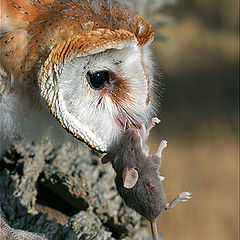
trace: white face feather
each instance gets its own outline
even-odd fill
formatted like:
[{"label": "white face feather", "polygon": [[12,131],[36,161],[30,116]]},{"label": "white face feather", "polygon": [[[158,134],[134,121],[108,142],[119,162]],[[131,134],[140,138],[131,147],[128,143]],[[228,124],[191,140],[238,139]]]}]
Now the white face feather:
[{"label": "white face feather", "polygon": [[[122,133],[129,124],[138,125],[143,123],[147,123],[152,116],[151,100],[148,104],[148,82],[146,78],[146,69],[144,69],[142,61],[146,60],[138,46],[134,43],[130,42],[122,49],[112,49],[96,54],[83,57],[76,57],[66,62],[61,70],[58,70],[54,77],[49,79],[45,85],[48,89],[42,89],[42,95],[48,95],[56,116],[63,126],[75,136],[82,139],[91,146],[103,152],[108,151],[115,145]],[[87,79],[87,72],[96,73],[94,72],[106,71],[110,72],[111,78],[110,83],[100,90],[93,89],[90,85]],[[53,93],[48,90],[53,88]]]}]

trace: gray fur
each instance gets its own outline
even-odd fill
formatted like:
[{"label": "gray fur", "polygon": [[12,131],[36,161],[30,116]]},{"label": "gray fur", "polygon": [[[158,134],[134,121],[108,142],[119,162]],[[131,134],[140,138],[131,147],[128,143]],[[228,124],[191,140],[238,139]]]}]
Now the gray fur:
[{"label": "gray fur", "polygon": [[[160,179],[159,172],[160,162],[161,158],[155,155],[147,156],[143,153],[141,145],[141,140],[137,129],[128,129],[125,133],[119,145],[112,151],[104,156],[103,162],[111,161],[113,167],[116,172],[116,178],[115,180],[118,192],[125,202],[127,206],[133,209],[143,216],[147,218],[151,222],[155,220],[165,208],[167,201]],[[139,177],[137,183],[133,188],[128,189],[123,186],[123,179],[122,177],[123,171],[128,168],[135,168],[138,172]]]}]

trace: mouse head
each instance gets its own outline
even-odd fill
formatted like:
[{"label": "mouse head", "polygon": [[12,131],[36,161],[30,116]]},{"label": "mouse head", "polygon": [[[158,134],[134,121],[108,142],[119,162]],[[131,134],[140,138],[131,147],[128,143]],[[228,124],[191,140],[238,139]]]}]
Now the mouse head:
[{"label": "mouse head", "polygon": [[132,128],[127,129],[122,138],[118,146],[117,146],[110,152],[103,157],[101,161],[104,164],[110,161],[112,162],[114,168],[117,173],[117,174],[121,175],[123,184],[124,187],[129,189],[133,187],[134,187],[138,180],[139,176],[138,168],[139,162],[142,157],[142,144],[141,135],[138,129],[136,128],[130,127]]},{"label": "mouse head", "polygon": [[[121,167],[123,171],[121,175],[122,176],[123,186],[128,189],[130,189],[134,187],[138,180],[139,176],[138,169],[137,171],[136,167],[123,166]],[[103,164],[108,163],[106,162],[112,161],[113,166],[114,165],[113,160],[113,158],[111,158],[111,154],[107,153],[101,160]],[[118,172],[117,167],[115,168],[114,166],[114,168],[118,175]],[[123,163],[119,161],[117,165],[123,164]]]}]

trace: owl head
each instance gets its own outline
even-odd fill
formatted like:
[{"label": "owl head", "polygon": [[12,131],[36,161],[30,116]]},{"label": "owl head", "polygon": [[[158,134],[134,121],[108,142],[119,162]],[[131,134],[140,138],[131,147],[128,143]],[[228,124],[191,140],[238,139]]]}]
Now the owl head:
[{"label": "owl head", "polygon": [[[65,129],[75,137],[83,141],[96,150],[103,152],[109,151],[119,140],[125,130],[131,126],[137,127],[148,123],[153,116],[152,67],[149,45],[154,36],[152,26],[143,18],[134,14],[129,8],[113,0],[100,0],[96,1],[84,0],[57,1],[43,0],[33,5],[25,0],[20,2],[14,0],[5,2],[6,24],[8,28],[7,20],[11,17],[11,21],[15,23],[9,33],[3,38],[2,43],[7,54],[3,55],[5,65],[16,71],[11,75],[23,73],[22,85],[32,86],[31,77],[37,78],[37,83],[41,97],[47,105],[53,115]],[[10,50],[15,49],[18,43],[20,51],[11,51],[11,59],[9,56]],[[22,67],[26,68],[24,72]]]},{"label": "owl head", "polygon": [[147,123],[152,116],[152,105],[151,86],[152,82],[150,53],[148,48],[147,43],[141,45],[136,35],[125,30],[98,29],[83,34],[75,35],[62,43],[52,50],[49,56],[41,68],[39,79],[39,85],[41,89],[41,94],[53,114],[64,128],[77,138],[82,140],[92,147],[102,152],[109,151],[118,141],[124,131],[130,126],[140,126]]}]

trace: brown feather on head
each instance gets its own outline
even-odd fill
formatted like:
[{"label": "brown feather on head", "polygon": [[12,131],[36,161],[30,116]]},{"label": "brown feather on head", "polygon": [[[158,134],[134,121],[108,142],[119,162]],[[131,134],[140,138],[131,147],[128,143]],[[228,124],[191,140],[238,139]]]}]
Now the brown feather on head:
[{"label": "brown feather on head", "polygon": [[[34,102],[41,108],[41,96],[45,101],[48,107],[64,128],[70,132],[76,137],[81,139],[100,151],[108,151],[116,142],[120,135],[124,132],[128,125],[138,126],[149,121],[153,108],[151,99],[152,93],[151,61],[148,46],[153,39],[154,33],[151,25],[143,18],[134,14],[128,7],[114,0],[110,1],[104,0],[95,1],[79,0],[62,1],[44,0],[37,2],[33,0],[1,0],[1,9],[4,9],[2,16],[2,32],[8,32],[0,39],[1,55],[1,66],[14,82],[13,86],[20,88],[19,95],[20,99],[27,98],[30,106],[34,106]],[[95,78],[108,77],[101,89],[94,89],[87,79],[89,74]]]}]

